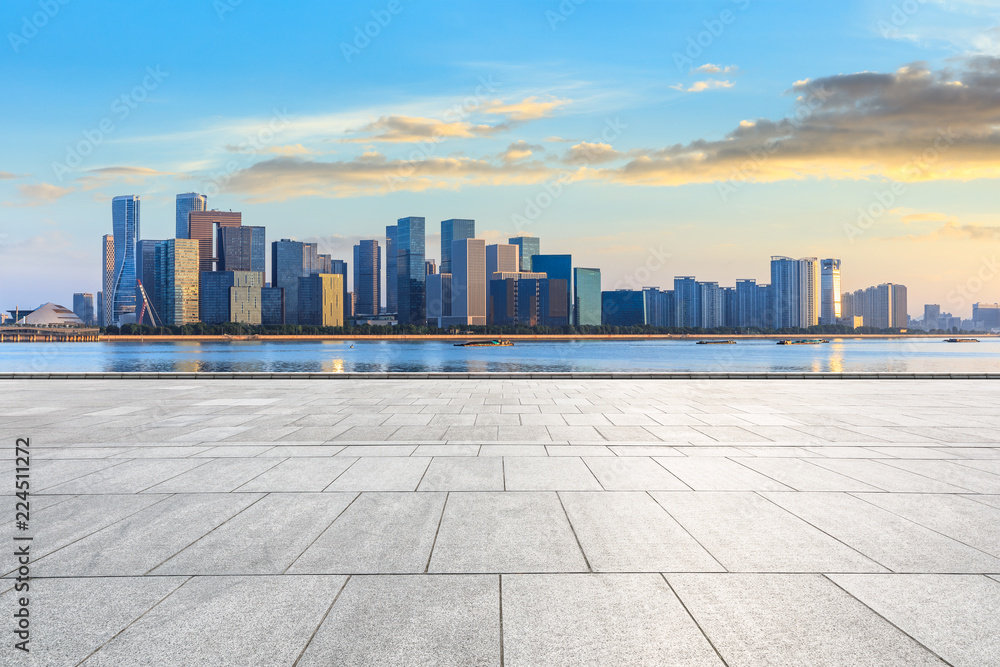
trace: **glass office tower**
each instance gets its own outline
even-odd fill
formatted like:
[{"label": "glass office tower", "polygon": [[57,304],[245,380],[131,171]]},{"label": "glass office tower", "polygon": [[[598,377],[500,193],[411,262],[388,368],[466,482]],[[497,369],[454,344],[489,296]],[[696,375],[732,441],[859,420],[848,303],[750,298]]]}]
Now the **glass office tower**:
[{"label": "glass office tower", "polygon": [[[541,255],[537,254],[532,257],[532,271],[538,273],[545,273],[548,279],[564,281],[566,287],[565,302],[565,307],[556,307],[560,313],[563,309],[569,317],[571,313],[570,296],[572,292],[572,262],[571,255]],[[557,304],[561,296],[553,293],[552,298]],[[549,283],[549,289],[553,288],[553,283]],[[571,316],[566,323],[567,325],[571,320]]]},{"label": "glass office tower", "polygon": [[376,317],[379,313],[381,302],[381,250],[377,240],[361,240],[358,245],[354,245],[354,309],[357,317]]},{"label": "glass office tower", "polygon": [[169,239],[155,245],[156,281],[156,290],[162,308],[157,311],[165,325],[182,325],[200,321],[199,302],[199,250],[197,240],[183,239]]},{"label": "glass office tower", "polygon": [[282,288],[284,292],[284,316],[286,324],[299,324],[298,311],[299,297],[298,299],[299,279],[311,275],[313,266],[316,262],[316,245],[296,241],[288,239],[272,242],[272,272],[271,287],[276,288]]},{"label": "glass office tower", "polygon": [[386,278],[385,282],[386,288],[386,313],[398,313],[398,291],[397,258],[396,253],[397,247],[396,240],[398,228],[396,225],[386,227],[385,261],[386,269]]},{"label": "glass office tower", "polygon": [[175,213],[176,217],[175,223],[176,227],[175,238],[186,239],[190,238],[188,224],[188,213],[195,211],[207,211],[207,196],[191,192],[176,195]]},{"label": "glass office tower", "polygon": [[519,246],[520,266],[520,272],[527,272],[538,271],[532,268],[532,256],[540,254],[540,239],[537,237],[518,236],[509,239],[508,243]]},{"label": "glass office tower", "polygon": [[398,291],[398,313],[397,320],[400,325],[424,325],[426,316],[425,230],[425,219],[421,217],[408,217],[397,220],[397,238],[396,267]]},{"label": "glass office tower", "polygon": [[98,321],[101,326],[106,327],[114,324],[113,298],[112,299],[114,285],[115,265],[114,236],[105,234],[102,238],[102,286],[100,302],[98,309]]},{"label": "glass office tower", "polygon": [[458,240],[470,239],[475,237],[475,221],[470,219],[450,219],[441,222],[441,258],[439,270],[440,273],[453,273],[452,268],[452,242]]},{"label": "glass office tower", "polygon": [[577,326],[600,326],[602,322],[602,306],[601,273],[599,268],[576,268],[573,270],[574,298],[573,324]]},{"label": "glass office tower", "polygon": [[234,227],[220,226],[217,233],[218,271],[252,271],[264,273],[265,269],[265,251],[266,245],[265,228],[261,226],[238,226]]},{"label": "glass office tower", "polygon": [[826,325],[835,325],[842,316],[841,287],[841,259],[823,259],[820,264],[821,276],[821,310],[819,323]]},{"label": "glass office tower", "polygon": [[136,242],[140,234],[140,197],[136,195],[114,197],[112,204],[113,230],[114,237],[115,263],[112,300],[114,321],[118,323],[124,323],[133,320],[136,312]]}]

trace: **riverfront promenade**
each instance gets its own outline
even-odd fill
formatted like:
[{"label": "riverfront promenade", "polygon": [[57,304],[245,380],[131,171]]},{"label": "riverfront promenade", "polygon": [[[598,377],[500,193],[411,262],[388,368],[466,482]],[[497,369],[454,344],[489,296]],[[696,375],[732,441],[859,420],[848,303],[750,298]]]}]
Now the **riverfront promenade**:
[{"label": "riverfront promenade", "polygon": [[[503,380],[499,379],[359,380],[0,380],[1,583],[2,665],[163,665],[475,665],[513,667],[556,665],[908,665],[1000,666],[1000,383],[982,380]],[[13,649],[14,579],[14,439],[31,438],[31,655]]]}]

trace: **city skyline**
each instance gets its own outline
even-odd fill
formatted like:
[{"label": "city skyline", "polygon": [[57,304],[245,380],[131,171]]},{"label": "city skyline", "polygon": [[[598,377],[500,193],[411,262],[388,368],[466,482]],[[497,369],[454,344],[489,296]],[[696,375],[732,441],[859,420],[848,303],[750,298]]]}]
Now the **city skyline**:
[{"label": "city skyline", "polygon": [[[699,3],[513,2],[451,14],[437,6],[307,7],[310,20],[226,2],[141,8],[122,3],[100,20],[67,3],[28,39],[22,29],[36,4],[0,8],[0,24],[10,27],[1,67],[12,93],[0,106],[17,131],[6,140],[0,171],[0,300],[30,305],[101,289],[91,268],[102,259],[92,239],[106,232],[106,200],[122,191],[143,193],[143,236],[171,239],[177,223],[176,192],[206,193],[210,206],[247,212],[248,223],[270,227],[270,238],[296,238],[347,259],[356,243],[411,211],[434,221],[465,215],[476,218],[478,236],[494,244],[525,232],[546,238],[550,249],[570,247],[579,266],[601,266],[606,290],[660,256],[652,284],[669,285],[673,276],[704,275],[729,286],[741,278],[769,279],[761,258],[775,254],[841,258],[845,293],[892,280],[909,285],[914,317],[925,302],[968,317],[975,301],[996,301],[1000,290],[995,259],[984,244],[1000,235],[994,199],[1000,68],[996,2],[923,2],[907,13],[891,2],[845,2],[820,14],[801,3]],[[84,48],[81,35],[101,41],[127,24],[138,38],[113,50]],[[518,25],[520,38],[509,44],[481,45],[485,29],[495,25]],[[270,60],[243,47],[266,30],[284,52]],[[31,281],[17,279],[42,261],[59,268]],[[354,43],[376,16],[384,19],[362,47]],[[435,232],[425,238],[430,259],[442,241]],[[158,38],[176,28],[185,45]],[[835,56],[812,45],[837,41]],[[438,44],[435,50],[412,49],[416,40]],[[13,105],[14,98],[37,100],[29,107]],[[63,67],[70,57],[80,70]]]}]

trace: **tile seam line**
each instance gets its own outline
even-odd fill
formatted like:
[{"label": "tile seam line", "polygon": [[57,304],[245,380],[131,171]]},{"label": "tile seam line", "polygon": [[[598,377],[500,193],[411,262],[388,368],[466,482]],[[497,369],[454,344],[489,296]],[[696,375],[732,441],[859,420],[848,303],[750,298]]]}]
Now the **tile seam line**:
[{"label": "tile seam line", "polygon": [[287,575],[289,571],[294,565],[333,525],[361,496],[363,492],[356,492],[355,496],[330,522],[289,564],[279,575]]},{"label": "tile seam line", "polygon": [[889,619],[839,584],[826,573],[819,575],[829,581],[837,588],[882,620],[890,626],[938,659],[944,664],[950,667],[954,667],[953,663],[946,660],[943,657],[913,636],[905,631]]},{"label": "tile seam line", "polygon": [[701,625],[664,573],[660,572],[659,574],[668,587],[668,588],[678,601],[684,610],[716,654],[725,667],[729,667],[729,665],[715,644]]},{"label": "tile seam line", "polygon": [[562,509],[565,517],[584,560],[588,572],[593,573],[594,571],[584,550],[581,542],[567,511],[560,492],[556,491],[555,493]]},{"label": "tile seam line", "polygon": [[427,561],[423,572],[425,574],[429,573],[429,567],[432,560],[433,554],[443,521],[446,509],[447,503],[450,497],[450,491],[446,493],[439,519],[428,555]]},{"label": "tile seam line", "polygon": [[329,614],[350,581],[353,575],[348,575],[335,596],[333,600],[323,615],[293,663],[291,667],[296,667],[299,663],[314,639],[319,630],[325,622]]},{"label": "tile seam line", "polygon": [[706,553],[722,568],[722,573],[729,573],[734,572],[725,565],[678,519],[670,512],[668,508],[659,501],[656,497],[652,495],[652,491],[642,491],[659,507],[663,510],[672,521],[676,524]]}]

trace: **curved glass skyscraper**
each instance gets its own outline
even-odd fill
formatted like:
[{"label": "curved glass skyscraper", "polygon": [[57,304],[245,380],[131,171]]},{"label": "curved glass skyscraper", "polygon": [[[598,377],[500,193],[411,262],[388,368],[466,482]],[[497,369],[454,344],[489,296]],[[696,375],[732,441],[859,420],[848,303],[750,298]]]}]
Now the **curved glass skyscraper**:
[{"label": "curved glass skyscraper", "polygon": [[201,194],[190,192],[176,195],[176,219],[175,223],[176,227],[175,238],[186,239],[190,238],[188,223],[188,213],[193,211],[198,212],[202,212],[207,210],[207,196]]},{"label": "curved glass skyscraper", "polygon": [[140,232],[140,197],[136,195],[116,196],[112,202],[114,249],[115,264],[114,269],[113,290],[111,298],[113,316],[116,323],[133,322],[136,309],[136,242]]}]

